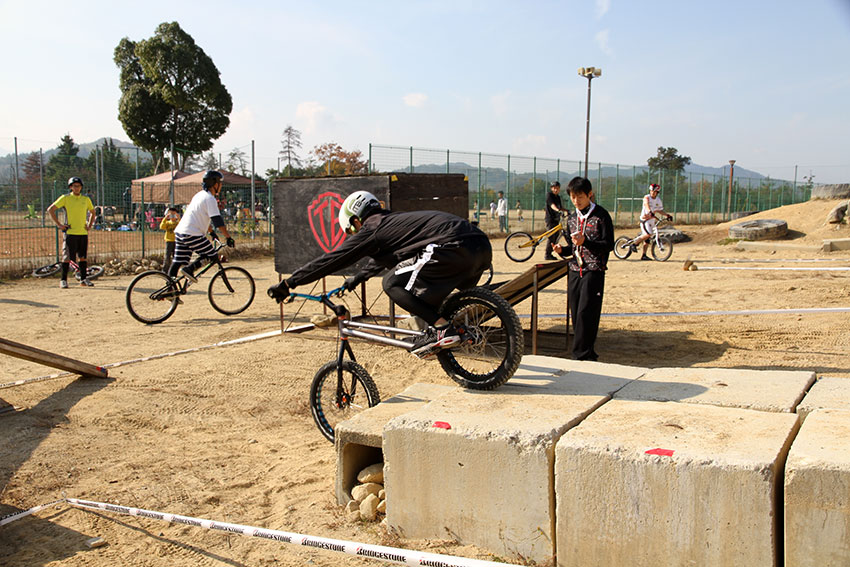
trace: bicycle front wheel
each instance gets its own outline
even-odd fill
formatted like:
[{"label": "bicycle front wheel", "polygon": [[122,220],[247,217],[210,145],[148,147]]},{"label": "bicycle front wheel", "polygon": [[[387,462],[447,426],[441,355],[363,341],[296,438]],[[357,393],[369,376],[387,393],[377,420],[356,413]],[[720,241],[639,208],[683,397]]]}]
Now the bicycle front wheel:
[{"label": "bicycle front wheel", "polygon": [[442,367],[453,380],[467,388],[481,390],[495,389],[510,379],[519,365],[524,349],[524,334],[519,318],[509,303],[495,292],[482,288],[473,288],[455,293],[448,298],[441,309],[442,316],[457,327],[463,327],[469,337],[456,347],[438,351],[437,357]]},{"label": "bicycle front wheel", "polygon": [[631,246],[631,242],[629,238],[625,236],[622,236],[616,240],[614,250],[614,254],[617,258],[621,259],[625,259],[629,257],[632,253]]},{"label": "bicycle front wheel", "polygon": [[229,266],[218,271],[211,279],[208,290],[208,298],[213,308],[225,315],[234,315],[242,312],[250,306],[255,296],[255,284],[253,278],[244,268]]},{"label": "bicycle front wheel", "polygon": [[61,263],[57,263],[37,268],[33,271],[33,276],[38,277],[44,277],[51,276],[59,272],[61,268]]},{"label": "bicycle front wheel", "polygon": [[92,266],[88,266],[86,272],[87,270],[87,279],[95,279],[101,276],[104,272],[104,267],[97,265]]},{"label": "bicycle front wheel", "polygon": [[146,324],[155,324],[163,322],[173,314],[178,304],[179,291],[169,276],[159,271],[147,271],[137,276],[129,285],[126,291],[125,298],[126,305],[131,315],[137,320]]},{"label": "bicycle front wheel", "polygon": [[370,407],[377,405],[380,401],[378,389],[370,375],[363,367],[351,360],[343,360],[342,365],[342,378],[339,389],[337,388],[339,363],[335,360],[323,365],[313,378],[310,391],[310,405],[313,418],[323,435],[333,443],[337,424]]},{"label": "bicycle front wheel", "polygon": [[504,246],[507,257],[516,262],[522,262],[526,261],[532,257],[538,243],[529,233],[523,232],[514,232],[507,237]]},{"label": "bicycle front wheel", "polygon": [[657,239],[653,240],[651,251],[653,258],[658,261],[663,262],[671,257],[673,249],[672,239],[666,236],[659,236]]}]

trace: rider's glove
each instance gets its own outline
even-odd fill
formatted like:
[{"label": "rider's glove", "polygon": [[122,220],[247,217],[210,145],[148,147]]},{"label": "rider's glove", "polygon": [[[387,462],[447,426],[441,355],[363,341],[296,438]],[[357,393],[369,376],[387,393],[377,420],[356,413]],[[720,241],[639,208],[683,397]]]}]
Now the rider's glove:
[{"label": "rider's glove", "polygon": [[672,221],[673,220],[673,216],[669,214],[668,214],[666,218],[667,218],[668,221]]},{"label": "rider's glove", "polygon": [[234,248],[235,248],[235,240],[231,237],[227,237],[226,242],[227,247]]},{"label": "rider's glove", "polygon": [[273,299],[278,303],[280,303],[287,299],[290,295],[290,290],[285,280],[283,280],[275,285],[270,286],[267,291],[269,297]]},{"label": "rider's glove", "polygon": [[343,289],[348,292],[355,290],[358,285],[366,280],[367,278],[363,276],[362,272],[358,272],[357,274],[346,279],[343,284]]},{"label": "rider's glove", "polygon": [[213,239],[218,241],[219,239],[218,234],[213,230],[214,231],[210,231],[210,234]]}]

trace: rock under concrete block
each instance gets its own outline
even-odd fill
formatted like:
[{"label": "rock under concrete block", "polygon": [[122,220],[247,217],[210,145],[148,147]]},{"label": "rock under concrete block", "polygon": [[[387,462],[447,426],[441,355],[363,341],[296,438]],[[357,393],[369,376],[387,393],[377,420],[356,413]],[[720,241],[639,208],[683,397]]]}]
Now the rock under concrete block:
[{"label": "rock under concrete block", "polygon": [[690,565],[775,565],[781,532],[779,521],[783,463],[799,422],[797,415],[692,404],[612,400],[562,436],[556,447],[555,490],[557,497],[557,553],[559,566],[602,566],[621,565],[654,567]]},{"label": "rock under concrete block", "polygon": [[791,447],[785,470],[784,528],[785,532],[785,566],[850,566],[850,411],[840,410],[818,409],[809,413]]},{"label": "rock under concrete block", "polygon": [[672,401],[775,412],[793,412],[815,379],[815,373],[807,371],[770,371],[708,368],[657,368],[650,371],[615,394],[614,399],[645,401]]},{"label": "rock under concrete block", "polygon": [[335,482],[335,490],[338,503],[343,506],[351,499],[350,490],[357,482],[357,474],[369,465],[383,462],[382,443],[382,431],[385,424],[393,418],[422,405],[439,396],[457,388],[451,386],[419,383],[409,387],[402,392],[338,424],[335,432],[335,446],[337,454],[337,470]]},{"label": "rock under concrete block", "polygon": [[797,407],[797,412],[801,417],[801,419],[805,419],[808,414],[817,409],[837,409],[850,411],[850,378],[842,377],[822,377],[814,384]]},{"label": "rock under concrete block", "polygon": [[406,538],[451,538],[466,544],[475,544],[503,557],[518,557],[539,562],[551,561],[554,551],[554,488],[553,484],[554,446],[561,434],[578,423],[628,381],[620,377],[568,371],[563,376],[533,372],[525,365],[507,384],[494,391],[483,392],[457,389],[389,422],[384,430],[385,481],[388,525]]}]

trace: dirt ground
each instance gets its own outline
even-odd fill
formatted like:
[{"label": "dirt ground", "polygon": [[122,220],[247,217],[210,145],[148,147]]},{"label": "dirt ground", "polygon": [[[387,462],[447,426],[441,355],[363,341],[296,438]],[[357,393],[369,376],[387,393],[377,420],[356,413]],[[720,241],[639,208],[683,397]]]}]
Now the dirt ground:
[{"label": "dirt ground", "polygon": [[[335,451],[312,423],[307,400],[310,381],[320,365],[335,355],[330,331],[318,331],[205,350],[112,368],[109,379],[58,378],[0,390],[0,397],[18,410],[0,416],[0,517],[66,496],[299,533],[498,560],[481,549],[451,541],[400,540],[373,524],[348,521],[334,500]],[[628,317],[616,314],[850,307],[850,271],[804,271],[804,267],[850,267],[850,252],[823,253],[802,249],[742,251],[721,243],[729,224],[712,227],[679,226],[692,240],[678,245],[667,263],[611,259],[598,347],[602,361],[628,365],[812,370],[821,376],[850,376],[848,315],[842,312]],[[101,365],[239,338],[280,328],[278,307],[263,293],[277,278],[271,258],[234,261],[252,271],[259,291],[253,305],[243,314],[224,318],[208,305],[202,280],[170,320],[158,326],[143,326],[130,317],[124,305],[124,291],[131,277],[100,278],[94,288],[59,289],[57,279],[0,282],[0,317],[5,338]],[[0,566],[145,565],[155,567],[201,565],[359,565],[371,562],[333,553],[134,517],[84,511],[59,505],[0,528]],[[386,398],[419,381],[451,384],[436,362],[420,361],[402,351],[356,342],[355,352]],[[816,201],[763,212],[759,217],[786,219],[792,232],[786,244],[818,246],[824,238],[850,237],[850,228],[825,225],[826,214],[838,201]],[[540,354],[564,356],[565,281],[541,292]],[[54,370],[0,354],[0,383],[49,374]],[[496,280],[514,277],[532,265],[512,263],[503,253],[503,240],[494,240]],[[375,312],[387,312],[387,301],[371,283],[367,297]],[[711,267],[792,267],[799,271],[704,269]],[[92,537],[104,537],[108,545],[90,550],[84,543]],[[690,256],[701,270],[683,271],[683,261]],[[316,308],[305,305],[297,319],[305,321]],[[516,307],[520,314],[530,313],[529,301]],[[286,306],[289,319],[299,306]]]}]

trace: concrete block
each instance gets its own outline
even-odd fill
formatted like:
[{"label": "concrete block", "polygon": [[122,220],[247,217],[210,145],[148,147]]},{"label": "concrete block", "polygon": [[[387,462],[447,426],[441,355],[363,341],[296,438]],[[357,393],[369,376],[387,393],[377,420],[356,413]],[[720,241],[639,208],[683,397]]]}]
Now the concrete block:
[{"label": "concrete block", "polygon": [[335,432],[335,446],[337,454],[337,469],[335,483],[335,491],[337,500],[340,505],[346,505],[351,499],[350,491],[357,483],[357,474],[367,466],[383,462],[382,443],[382,431],[386,423],[395,417],[418,407],[456,388],[452,386],[419,383],[411,386],[395,396],[383,401],[377,405],[355,415],[351,419],[338,423]]},{"label": "concrete block", "polygon": [[525,358],[522,368],[507,384],[494,391],[482,392],[457,389],[389,422],[384,429],[385,483],[388,525],[407,538],[448,538],[485,548],[502,557],[518,557],[539,562],[551,561],[554,551],[554,446],[562,433],[582,420],[629,380],[620,377],[584,372],[568,372],[559,376],[547,371],[535,372]]},{"label": "concrete block", "polygon": [[808,414],[817,409],[837,409],[850,411],[850,378],[844,377],[822,377],[814,384],[797,407],[797,412],[801,417],[801,419],[805,419]]},{"label": "concrete block", "polygon": [[784,502],[785,566],[807,566],[850,566],[850,411],[840,410],[818,409],[809,413],[790,449],[785,471]]},{"label": "concrete block", "polygon": [[608,363],[575,360],[536,355],[524,355],[517,373],[525,371],[540,374],[562,375],[568,372],[575,372],[608,377],[621,378],[625,381],[623,385],[641,376],[649,370],[648,368],[628,366]]},{"label": "concrete block", "polygon": [[692,404],[612,400],[562,436],[556,447],[555,488],[557,499],[557,555],[559,566],[637,566],[730,565],[764,566],[777,564],[781,530],[780,524],[783,464],[798,424],[797,415]]},{"label": "concrete block", "polygon": [[648,371],[638,380],[631,383],[615,394],[615,399],[642,401],[676,401],[690,403],[788,413],[792,413],[816,378],[815,373],[807,371],[785,371],[697,368],[657,368]]}]

